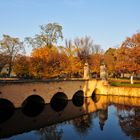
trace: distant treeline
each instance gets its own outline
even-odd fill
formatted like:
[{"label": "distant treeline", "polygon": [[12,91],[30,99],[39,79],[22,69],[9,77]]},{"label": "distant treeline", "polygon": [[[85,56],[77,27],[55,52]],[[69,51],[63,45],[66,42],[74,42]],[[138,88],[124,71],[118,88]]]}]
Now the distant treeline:
[{"label": "distant treeline", "polygon": [[[114,48],[110,48],[104,52],[101,48],[100,45],[94,44],[92,39],[88,36],[76,38],[73,40],[65,40],[65,46],[58,46],[56,42],[60,39],[63,39],[62,26],[56,23],[49,23],[49,24],[41,26],[41,33],[37,34],[33,37],[27,37],[24,41],[20,41],[20,39],[12,37],[8,35],[3,35],[3,39],[0,40],[0,77],[6,77],[15,76],[21,78],[61,78],[68,77],[66,78],[77,77],[83,77],[83,69],[85,62],[88,62],[90,67],[90,73],[94,76],[99,76],[100,70],[100,65],[105,64],[108,70],[109,75],[113,77],[119,77],[121,73],[133,73],[137,74],[140,73],[140,33],[136,33],[131,37],[126,38],[120,47]],[[28,46],[33,48],[29,57],[25,53],[25,47]]]}]

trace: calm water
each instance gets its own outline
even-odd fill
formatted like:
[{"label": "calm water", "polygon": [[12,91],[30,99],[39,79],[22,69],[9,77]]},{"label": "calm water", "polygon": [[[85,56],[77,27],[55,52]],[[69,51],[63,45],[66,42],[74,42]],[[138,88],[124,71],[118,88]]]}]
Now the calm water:
[{"label": "calm water", "polygon": [[138,98],[119,97],[115,96],[97,96],[93,99],[89,98],[84,99],[83,104],[76,104],[69,100],[64,109],[59,110],[52,108],[50,104],[45,105],[45,107],[41,113],[37,116],[33,117],[34,116],[29,116],[23,113],[22,110],[18,109],[15,111],[13,116],[0,124],[0,137],[4,140],[63,140],[120,140],[140,140],[140,99]]}]

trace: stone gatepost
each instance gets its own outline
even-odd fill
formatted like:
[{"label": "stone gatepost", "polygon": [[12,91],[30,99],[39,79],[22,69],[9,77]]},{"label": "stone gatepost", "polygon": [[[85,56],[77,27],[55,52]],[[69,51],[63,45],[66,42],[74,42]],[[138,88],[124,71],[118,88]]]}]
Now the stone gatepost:
[{"label": "stone gatepost", "polygon": [[90,72],[88,63],[86,62],[84,66],[84,75],[83,79],[90,79]]},{"label": "stone gatepost", "polygon": [[106,80],[108,80],[108,76],[107,69],[105,65],[101,65],[100,68],[100,77],[103,82],[104,85],[108,85],[108,81]]},{"label": "stone gatepost", "polygon": [[108,78],[107,74],[108,75],[107,73],[107,69],[105,65],[101,65],[100,68],[100,78],[103,80],[107,80],[107,76]]}]

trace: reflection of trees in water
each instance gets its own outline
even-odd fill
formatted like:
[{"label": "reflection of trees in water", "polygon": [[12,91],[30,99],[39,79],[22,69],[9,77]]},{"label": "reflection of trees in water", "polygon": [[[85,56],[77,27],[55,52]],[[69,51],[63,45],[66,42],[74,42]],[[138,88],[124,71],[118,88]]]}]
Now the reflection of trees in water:
[{"label": "reflection of trees in water", "polygon": [[118,114],[120,127],[122,128],[122,130],[127,136],[131,136],[133,139],[138,140],[140,137],[140,108],[137,107],[133,108],[123,105],[122,106],[121,108],[124,108],[122,109],[121,110],[119,106]]},{"label": "reflection of trees in water", "polygon": [[92,118],[96,118],[100,115],[98,113],[99,111],[98,109],[96,112],[92,113]]},{"label": "reflection of trees in water", "polygon": [[99,122],[100,128],[103,132],[103,130],[105,123],[105,122],[108,118],[108,107],[107,109],[103,109],[99,110]]},{"label": "reflection of trees in water", "polygon": [[48,127],[42,128],[38,131],[38,132],[41,136],[40,140],[61,140],[63,134],[63,130],[62,129],[58,129],[56,125],[53,125]]},{"label": "reflection of trees in water", "polygon": [[121,104],[116,104],[118,105],[115,105],[117,109],[117,111],[122,112],[124,116],[125,112],[126,112],[127,115],[129,111],[130,112],[132,109],[131,104],[130,106]]},{"label": "reflection of trees in water", "polygon": [[73,125],[76,131],[81,135],[87,135],[90,129],[92,129],[93,124],[92,121],[92,114],[85,114],[87,115],[80,116],[80,117],[73,120]]}]

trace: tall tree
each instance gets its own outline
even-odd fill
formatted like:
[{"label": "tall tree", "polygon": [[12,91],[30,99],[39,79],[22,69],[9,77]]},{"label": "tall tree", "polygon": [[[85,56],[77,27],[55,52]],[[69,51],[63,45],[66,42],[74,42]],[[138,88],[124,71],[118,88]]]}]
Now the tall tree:
[{"label": "tall tree", "polygon": [[116,67],[119,69],[123,69],[128,72],[135,73],[140,73],[140,33],[137,33],[135,34],[131,37],[126,38],[124,42],[123,42],[121,46],[117,51],[117,56]]},{"label": "tall tree", "polygon": [[62,26],[57,23],[50,23],[46,25],[41,25],[40,28],[41,28],[41,32],[40,34],[36,34],[34,38],[28,37],[25,39],[28,43],[32,45],[32,47],[36,48],[38,47],[47,46],[51,47],[52,45],[57,43],[58,39],[63,39],[62,28]]},{"label": "tall tree", "polygon": [[74,41],[74,45],[76,46],[77,50],[77,56],[81,59],[79,60],[83,61],[84,64],[87,60],[88,62],[89,57],[92,52],[93,48],[93,42],[90,37],[86,36],[81,38],[76,38]]},{"label": "tall tree", "polygon": [[131,66],[130,69],[131,71],[136,73],[140,73],[140,32],[137,33],[133,35],[133,36],[126,39],[124,43],[124,45],[127,45],[130,49],[132,51],[129,51],[129,56],[131,59],[132,68]]},{"label": "tall tree", "polygon": [[69,63],[68,62],[68,57],[64,54],[59,52],[57,47],[53,46],[50,48],[44,46],[44,47],[37,48],[33,50],[32,55],[31,61],[32,65],[32,66],[31,70],[34,76],[38,78],[50,78],[58,76],[64,73],[65,73],[66,70]]},{"label": "tall tree", "polygon": [[103,50],[99,44],[94,44],[92,48],[92,53],[95,54],[102,54],[103,52]]},{"label": "tall tree", "polygon": [[99,53],[94,53],[96,54],[92,54],[90,57],[89,62],[91,72],[94,73],[99,74],[100,72],[100,68],[101,62],[103,58],[103,55]]},{"label": "tall tree", "polygon": [[81,71],[82,73],[83,67],[81,67],[81,62],[79,58],[77,56],[77,49],[73,42],[71,40],[67,40],[65,41],[65,45],[64,49],[65,53],[68,57],[69,63],[68,67],[67,72],[69,76],[70,77],[71,77],[76,74],[76,76],[80,76]]},{"label": "tall tree", "polygon": [[13,69],[17,77],[22,78],[31,78],[31,74],[30,67],[31,63],[30,65],[30,57],[23,55],[18,55],[16,58],[15,63]]},{"label": "tall tree", "polygon": [[129,54],[130,50],[127,46],[123,46],[123,44],[121,47],[117,49],[116,54],[116,61],[115,65],[116,69],[118,72],[123,74],[124,77],[124,73],[128,73],[129,71],[129,67],[131,67],[132,66],[130,62],[131,59],[128,54]]},{"label": "tall tree", "polygon": [[14,38],[8,35],[3,35],[3,39],[1,40],[0,41],[0,52],[1,52],[6,55],[7,59],[7,63],[9,68],[7,69],[9,69],[8,74],[8,76],[10,76],[14,62],[16,57],[19,53],[23,53],[25,51],[24,47],[23,42],[20,41],[19,38]]},{"label": "tall tree", "polygon": [[116,68],[115,70],[116,56],[116,49],[114,48],[110,48],[105,52],[104,57],[104,61],[107,66],[108,70],[108,71],[110,74],[114,72],[115,72]]}]

